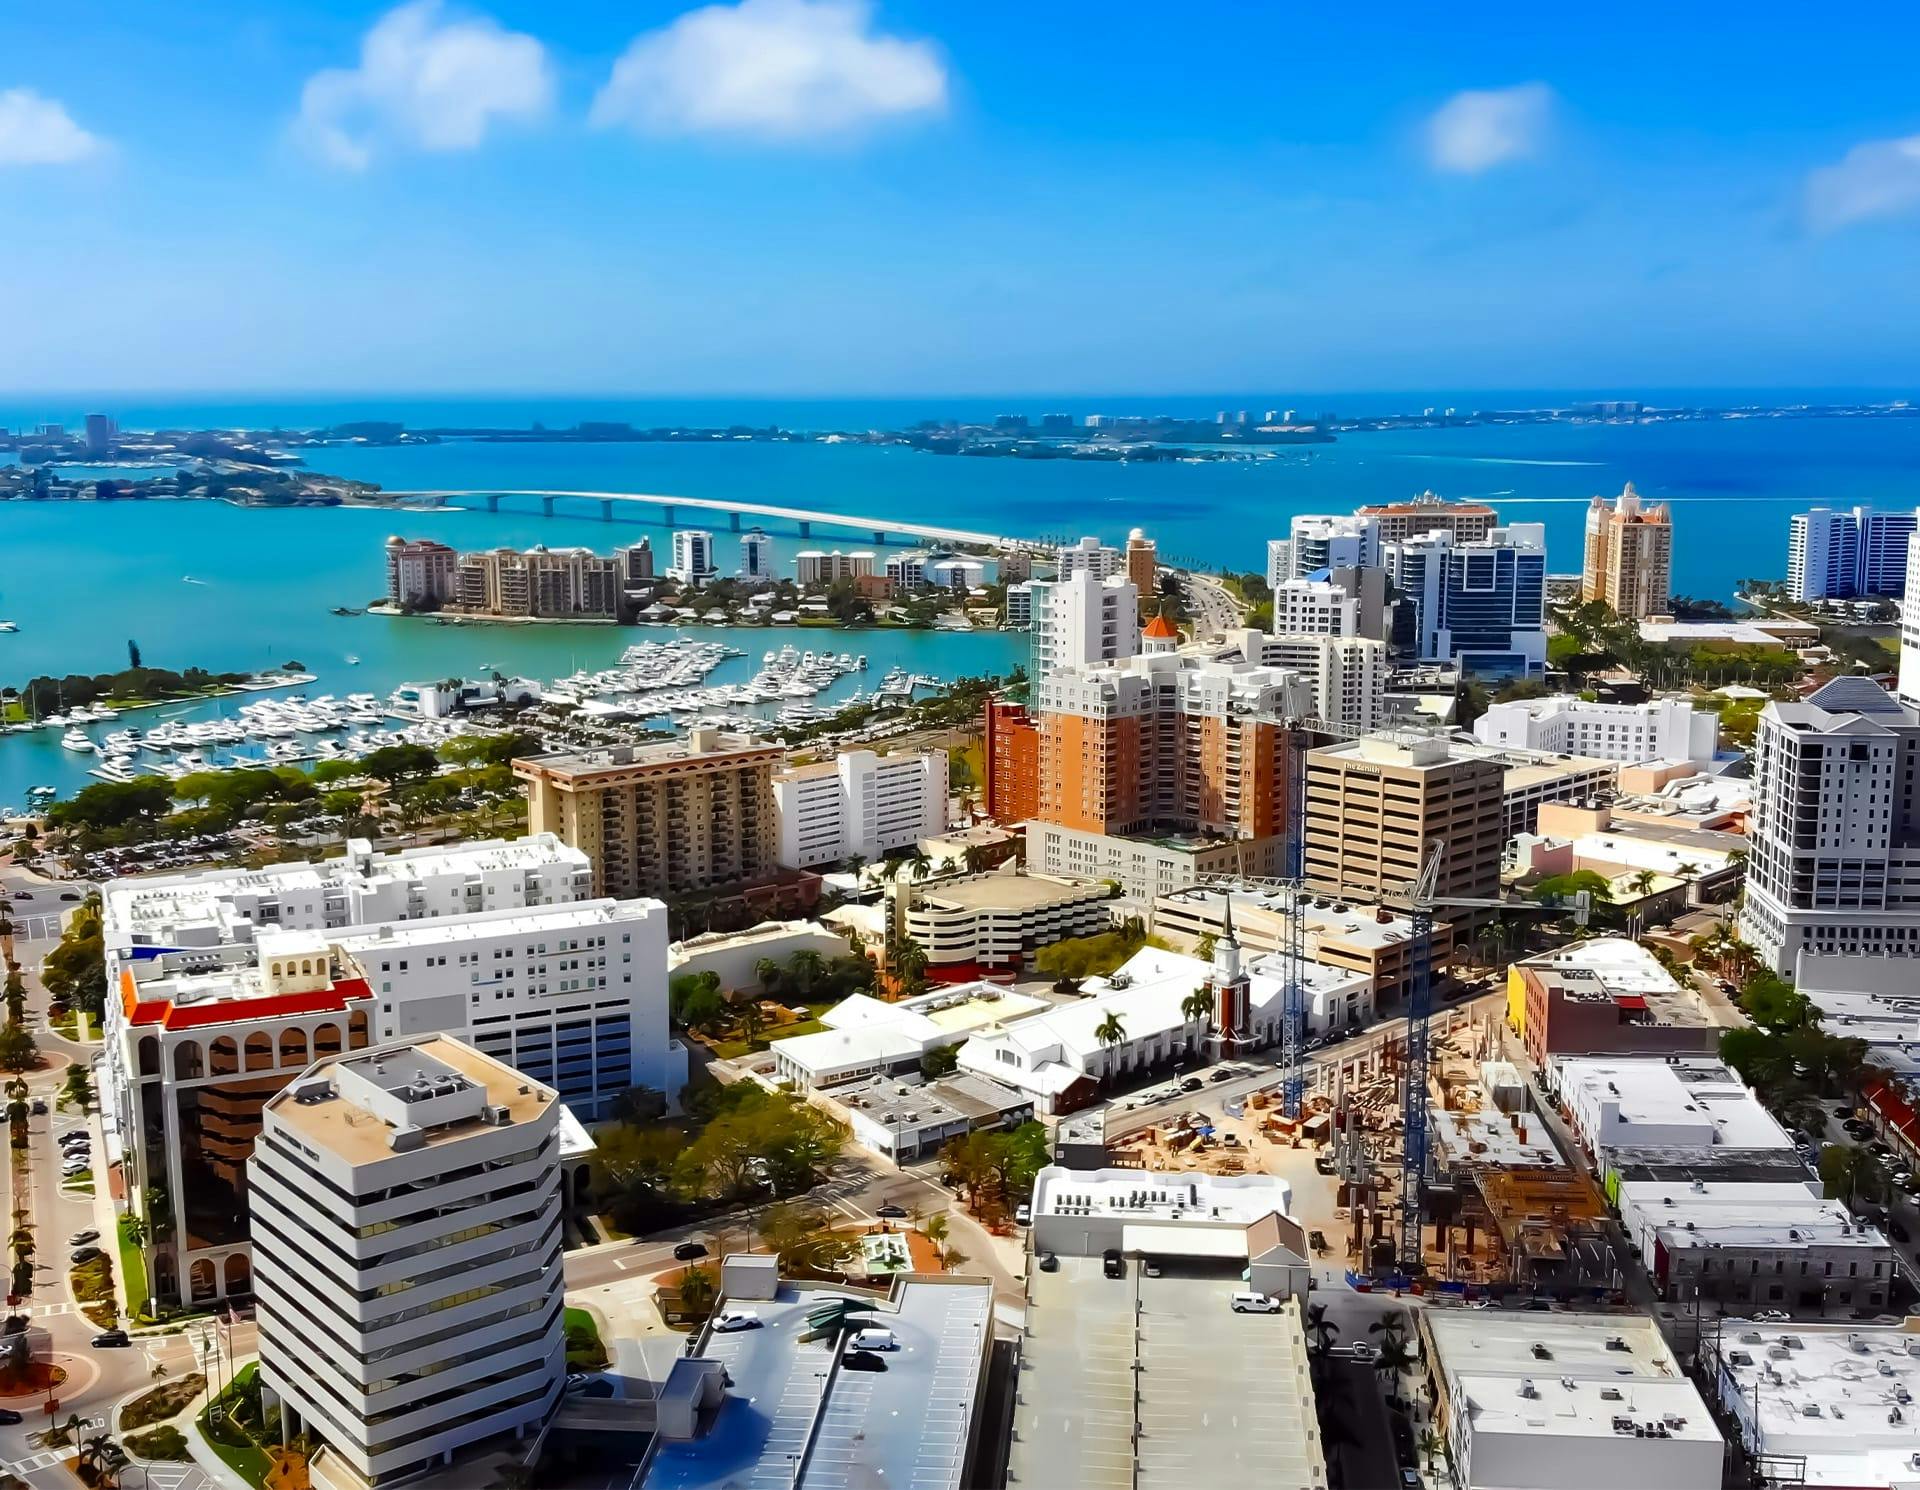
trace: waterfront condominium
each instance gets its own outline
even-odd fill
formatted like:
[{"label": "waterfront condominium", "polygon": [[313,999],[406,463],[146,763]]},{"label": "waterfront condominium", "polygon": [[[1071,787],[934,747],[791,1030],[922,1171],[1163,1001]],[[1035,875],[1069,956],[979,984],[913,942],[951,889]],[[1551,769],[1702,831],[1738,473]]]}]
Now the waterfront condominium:
[{"label": "waterfront condominium", "polygon": [[[1370,517],[1354,515],[1297,515],[1291,519],[1289,538],[1281,555],[1287,570],[1276,578],[1310,578],[1319,571],[1334,568],[1376,568],[1382,563],[1380,523]],[[1275,556],[1270,544],[1270,568]]]},{"label": "waterfront condominium", "polygon": [[983,722],[983,751],[985,756],[984,811],[996,822],[1009,825],[1026,821],[1038,813],[1039,733],[1024,704],[995,697],[986,703]]},{"label": "waterfront condominium", "polygon": [[435,609],[456,598],[459,555],[451,546],[431,540],[407,540],[394,535],[386,540],[387,601],[391,605],[404,610]]},{"label": "waterfront condominium", "polygon": [[1127,553],[1101,543],[1096,537],[1087,536],[1079,539],[1076,544],[1059,546],[1056,558],[1058,579],[1065,580],[1077,574],[1087,574],[1099,581],[1115,575],[1128,575],[1131,569]]},{"label": "waterfront condominium", "polygon": [[667,574],[680,583],[698,586],[717,576],[718,568],[715,560],[712,533],[705,530],[677,530],[672,535],[672,562]]},{"label": "waterfront condominium", "polygon": [[869,862],[944,831],[947,825],[948,757],[943,749],[880,755],[871,750],[846,750],[831,759],[784,770],[774,777],[773,787],[780,832],[779,862],[790,869],[837,863],[855,856]]},{"label": "waterfront condominium", "polygon": [[1443,530],[1383,546],[1389,580],[1401,595],[1404,626],[1396,625],[1395,644],[1421,661],[1458,663],[1466,672],[1504,675],[1543,672],[1546,655],[1544,526],[1537,523],[1519,523],[1492,529],[1484,540],[1460,544]]},{"label": "waterfront condominium", "polygon": [[1669,508],[1663,502],[1646,508],[1630,482],[1610,506],[1601,496],[1592,498],[1587,515],[1581,601],[1602,601],[1622,619],[1640,620],[1669,611],[1671,592],[1672,533]]},{"label": "waterfront condominium", "polygon": [[1143,601],[1157,593],[1157,546],[1154,540],[1147,538],[1141,529],[1135,528],[1130,531],[1125,551],[1125,572]]},{"label": "waterfront condominium", "polygon": [[1848,512],[1818,507],[1790,519],[1788,591],[1793,600],[1810,601],[1868,596],[1900,596],[1906,592],[1907,558],[1918,515],[1913,509],[1878,510],[1859,505]]},{"label": "waterfront condominium", "polygon": [[1446,531],[1458,544],[1484,541],[1498,522],[1495,510],[1485,504],[1469,501],[1448,501],[1429,490],[1406,502],[1366,505],[1357,509],[1355,516],[1377,523],[1380,543],[1400,542],[1436,531]]},{"label": "waterfront condominium", "polygon": [[526,551],[503,547],[459,556],[455,600],[461,610],[490,617],[613,619],[618,613],[623,581],[615,560],[583,547],[550,548],[538,545]]},{"label": "waterfront condominium", "polygon": [[316,1488],[381,1487],[451,1465],[462,1451],[539,1432],[560,1402],[565,1373],[558,1099],[553,1091],[451,1038],[439,1037],[321,1058],[265,1106],[263,1130],[246,1169],[253,1206],[261,1399],[283,1442],[302,1435],[321,1444],[308,1469]]},{"label": "waterfront condominium", "polygon": [[1062,580],[1030,582],[1033,673],[1037,677],[1057,669],[1086,666],[1130,658],[1140,651],[1139,591],[1121,572],[1101,578],[1083,569]]},{"label": "waterfront condominium", "polygon": [[1761,714],[1751,759],[1752,793],[1746,887],[1739,930],[1775,972],[1804,982],[1809,957],[1861,955],[1920,958],[1920,809],[1915,800],[1915,779],[1920,770],[1920,713],[1864,677],[1834,679],[1801,702],[1770,702]]},{"label": "waterfront condominium", "polygon": [[588,857],[595,893],[623,898],[650,895],[669,897],[749,884],[776,874],[780,838],[772,777],[784,765],[785,750],[750,737],[699,728],[677,741],[545,755],[514,760],[512,770],[527,784],[530,832],[551,832]]}]

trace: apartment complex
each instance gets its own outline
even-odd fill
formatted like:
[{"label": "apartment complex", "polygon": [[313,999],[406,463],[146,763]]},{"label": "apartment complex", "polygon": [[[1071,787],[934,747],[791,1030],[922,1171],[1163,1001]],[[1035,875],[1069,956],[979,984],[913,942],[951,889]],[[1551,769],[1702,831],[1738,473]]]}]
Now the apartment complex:
[{"label": "apartment complex", "polygon": [[1160,650],[1124,662],[1048,672],[1034,690],[1039,730],[1039,816],[1052,823],[1099,834],[1130,834],[1168,828],[1254,839],[1285,831],[1288,811],[1285,760],[1289,721],[1308,712],[1312,701],[1297,676],[1255,664],[1209,660],[1191,653]]},{"label": "apartment complex", "polygon": [[738,573],[742,579],[750,581],[766,581],[772,578],[773,539],[757,526],[741,534],[739,539],[741,560]]},{"label": "apartment complex", "polygon": [[529,550],[502,548],[459,555],[455,602],[462,611],[490,616],[532,618],[614,618],[618,613],[623,584],[616,562],[582,547],[551,549],[538,544]]},{"label": "apartment complex", "polygon": [[386,542],[387,601],[391,605],[404,610],[435,609],[455,598],[457,590],[458,552],[449,546],[432,540],[407,540],[392,535]]},{"label": "apartment complex", "polygon": [[1484,539],[1464,545],[1442,530],[1383,546],[1383,563],[1403,603],[1393,640],[1410,655],[1427,662],[1456,662],[1466,671],[1500,675],[1542,672],[1546,658],[1544,525],[1522,522],[1492,529]]},{"label": "apartment complex", "polygon": [[1672,531],[1669,508],[1663,503],[1645,507],[1630,482],[1610,506],[1601,496],[1592,498],[1587,516],[1581,600],[1601,600],[1621,617],[1636,620],[1668,612],[1671,593]]},{"label": "apartment complex", "polygon": [[779,820],[779,863],[794,868],[836,863],[854,856],[870,861],[944,830],[947,824],[948,759],[944,751],[908,752],[882,756],[870,750],[847,750],[828,760],[784,770],[773,777],[774,801]]},{"label": "apartment complex", "polygon": [[1685,761],[1704,767],[1712,763],[1719,749],[1719,716],[1682,698],[1658,698],[1636,704],[1608,704],[1565,694],[1491,704],[1473,726],[1475,737],[1485,744],[1498,747],[1580,755],[1627,764]]},{"label": "apartment complex", "polygon": [[1130,658],[1140,651],[1139,597],[1135,586],[1121,572],[1099,577],[1087,569],[1053,582],[1032,581],[1028,589],[1032,620],[1033,673],[1037,678],[1060,668],[1075,668]]},{"label": "apartment complex", "polygon": [[[1445,740],[1368,737],[1307,752],[1305,786],[1304,876],[1310,887],[1345,898],[1374,899],[1416,881],[1435,844],[1445,843],[1434,888],[1439,896],[1495,897],[1500,892],[1500,865],[1504,834],[1503,768],[1498,762],[1452,750]],[[1457,924],[1472,925],[1486,913],[1447,913]]]},{"label": "apartment complex", "polygon": [[308,1471],[316,1487],[385,1486],[452,1463],[458,1453],[480,1443],[537,1432],[559,1404],[565,1373],[558,1100],[554,1092],[453,1039],[437,1038],[322,1058],[266,1105],[262,1134],[248,1165],[258,1277],[259,1371],[265,1406],[279,1408],[283,1441],[304,1434],[323,1444]]},{"label": "apartment complex", "polygon": [[1273,619],[1269,630],[1281,634],[1308,634],[1384,638],[1387,633],[1386,613],[1387,575],[1383,568],[1341,567],[1314,573],[1312,577],[1289,577],[1273,587]]},{"label": "apartment complex", "polygon": [[1911,509],[1881,510],[1859,505],[1849,511],[1819,507],[1791,517],[1787,590],[1794,600],[1811,601],[1869,596],[1901,596],[1905,591],[1908,556],[1919,513]]},{"label": "apartment complex", "polygon": [[1063,581],[1080,574],[1087,574],[1097,581],[1129,573],[1127,553],[1101,543],[1096,537],[1084,536],[1074,544],[1059,546],[1056,557],[1056,574]]},{"label": "apartment complex", "polygon": [[837,549],[826,551],[807,549],[795,555],[796,581],[803,588],[822,587],[842,581],[852,581],[872,577],[875,573],[875,554],[870,551],[843,552]]},{"label": "apartment complex", "polygon": [[1456,543],[1469,544],[1485,541],[1498,522],[1495,510],[1485,504],[1469,501],[1448,501],[1429,490],[1406,502],[1366,505],[1357,509],[1356,516],[1376,523],[1381,544],[1402,542],[1433,532],[1446,532]]},{"label": "apartment complex", "polygon": [[677,530],[672,535],[671,563],[667,574],[681,583],[697,586],[717,576],[718,570],[711,532],[706,530]]},{"label": "apartment complex", "polygon": [[1242,657],[1297,674],[1310,691],[1312,715],[1353,729],[1370,730],[1385,722],[1386,690],[1394,672],[1390,644],[1370,636],[1302,633],[1263,634],[1253,629],[1228,634]]},{"label": "apartment complex", "polygon": [[1826,684],[1800,703],[1769,703],[1762,713],[1752,753],[1752,809],[1749,826],[1750,852],[1740,931],[1776,972],[1793,977],[1802,955],[1878,954],[1907,958],[1920,956],[1920,807],[1915,800],[1915,775],[1920,766],[1920,713],[1864,678],[1843,677]]},{"label": "apartment complex", "polygon": [[1378,567],[1381,562],[1381,540],[1379,524],[1370,518],[1357,515],[1296,515],[1291,519],[1287,553],[1290,577],[1307,578],[1322,570]]},{"label": "apartment complex", "polygon": [[655,578],[655,559],[650,539],[644,538],[616,550],[615,558],[623,588],[629,591],[643,589],[651,585]]},{"label": "apartment complex", "polygon": [[1130,531],[1125,550],[1125,573],[1141,598],[1155,595],[1157,588],[1157,546],[1154,540],[1147,538],[1141,529],[1135,528]]},{"label": "apartment complex", "polygon": [[1021,823],[1037,815],[1039,802],[1039,732],[1023,704],[997,698],[987,701],[983,721],[983,752],[985,759],[984,810],[996,823],[1007,824]]},{"label": "apartment complex", "polygon": [[625,899],[646,895],[672,896],[747,883],[773,874],[778,867],[779,833],[772,778],[784,763],[784,750],[749,738],[700,728],[673,742],[518,759],[513,772],[528,785],[530,833],[549,832],[586,855],[592,869],[594,893]]}]

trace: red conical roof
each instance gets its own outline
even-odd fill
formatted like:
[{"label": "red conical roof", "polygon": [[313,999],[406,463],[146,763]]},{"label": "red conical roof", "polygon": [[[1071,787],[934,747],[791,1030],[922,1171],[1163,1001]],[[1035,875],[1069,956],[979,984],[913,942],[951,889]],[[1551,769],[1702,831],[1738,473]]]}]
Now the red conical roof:
[{"label": "red conical roof", "polygon": [[1146,627],[1143,633],[1143,637],[1157,639],[1178,639],[1178,632],[1164,615],[1157,615]]}]

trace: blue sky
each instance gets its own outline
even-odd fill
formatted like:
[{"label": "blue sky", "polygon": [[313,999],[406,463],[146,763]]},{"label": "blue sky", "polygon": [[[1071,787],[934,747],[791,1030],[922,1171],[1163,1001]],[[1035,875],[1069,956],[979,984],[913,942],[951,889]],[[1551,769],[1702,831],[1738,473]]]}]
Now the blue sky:
[{"label": "blue sky", "polygon": [[0,386],[23,390],[518,390],[823,394],[1820,385],[1907,387],[1920,382],[1920,15],[1890,7],[1828,7],[1814,26],[1782,8],[1670,7],[1675,12],[1473,8],[770,0],[717,5],[550,3],[89,3],[8,7],[0,66],[0,283],[10,287]]}]

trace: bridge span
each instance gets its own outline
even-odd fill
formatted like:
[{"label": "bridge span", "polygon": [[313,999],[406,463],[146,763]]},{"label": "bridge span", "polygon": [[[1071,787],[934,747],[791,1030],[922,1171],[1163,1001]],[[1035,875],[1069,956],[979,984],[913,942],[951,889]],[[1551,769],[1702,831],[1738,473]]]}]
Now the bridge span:
[{"label": "bridge span", "polygon": [[413,504],[462,505],[456,499],[483,498],[489,511],[497,511],[502,497],[539,498],[545,516],[553,516],[558,499],[599,502],[602,518],[611,522],[615,503],[647,504],[662,509],[664,522],[675,524],[680,511],[727,513],[732,531],[740,531],[742,515],[793,520],[802,537],[812,537],[813,524],[871,534],[874,543],[884,543],[888,534],[1009,551],[1050,552],[1050,545],[1040,540],[988,533],[946,526],[829,512],[758,502],[625,492],[533,489],[468,489],[460,490],[383,490],[380,497]]}]

